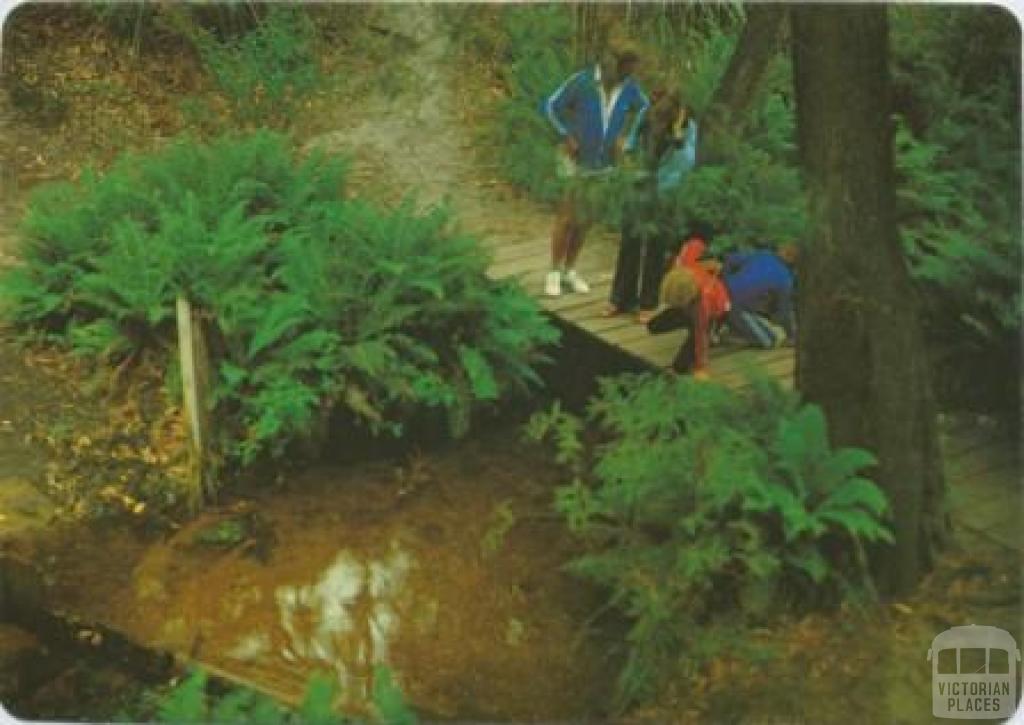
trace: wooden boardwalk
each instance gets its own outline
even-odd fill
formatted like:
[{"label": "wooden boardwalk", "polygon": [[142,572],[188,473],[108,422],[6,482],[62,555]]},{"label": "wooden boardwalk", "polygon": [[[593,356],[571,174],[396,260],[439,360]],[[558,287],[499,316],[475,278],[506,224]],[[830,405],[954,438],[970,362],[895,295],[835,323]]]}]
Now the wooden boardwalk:
[{"label": "wooden boardwalk", "polygon": [[[652,335],[628,313],[609,318],[601,314],[608,301],[615,259],[617,240],[613,234],[594,230],[581,255],[578,266],[581,276],[590,283],[591,291],[587,294],[566,293],[556,299],[542,295],[543,277],[550,267],[549,239],[544,235],[525,240],[507,242],[492,236],[483,237],[494,255],[489,272],[495,278],[515,277],[520,280],[526,290],[536,298],[543,308],[585,331],[657,368],[667,368],[683,340],[681,332]],[[727,344],[710,349],[710,372],[712,378],[727,385],[742,387],[749,372],[756,370],[774,377],[784,384],[792,386],[795,361],[794,349],[762,350],[735,344]]]}]

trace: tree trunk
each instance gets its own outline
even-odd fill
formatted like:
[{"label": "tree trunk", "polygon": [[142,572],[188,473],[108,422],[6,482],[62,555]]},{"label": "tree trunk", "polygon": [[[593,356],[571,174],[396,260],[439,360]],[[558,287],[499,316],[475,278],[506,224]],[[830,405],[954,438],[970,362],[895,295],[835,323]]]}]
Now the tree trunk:
[{"label": "tree trunk", "polygon": [[748,111],[756,98],[758,89],[776,51],[787,10],[786,5],[772,4],[747,5],[746,11],[747,19],[728,66],[711,99],[701,124],[700,162],[720,156],[722,152],[721,142],[741,131]]},{"label": "tree trunk", "polygon": [[800,153],[810,200],[811,242],[801,260],[800,333],[797,361],[797,385],[808,399],[821,404],[829,418],[834,445],[855,445],[874,451],[880,462],[873,476],[891,499],[896,545],[874,552],[873,561],[881,592],[896,596],[912,588],[931,564],[935,549],[945,533],[943,498],[944,485],[926,354],[918,322],[917,302],[899,240],[894,211],[894,182],[889,80],[887,19],[884,7],[861,5],[806,5],[792,10],[794,68]]}]

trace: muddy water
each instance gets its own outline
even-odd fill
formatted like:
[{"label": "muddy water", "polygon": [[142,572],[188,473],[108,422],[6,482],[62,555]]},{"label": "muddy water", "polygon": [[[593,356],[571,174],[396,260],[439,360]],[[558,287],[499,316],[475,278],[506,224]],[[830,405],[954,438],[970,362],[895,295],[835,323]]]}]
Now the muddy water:
[{"label": "muddy water", "polygon": [[[581,629],[601,600],[561,571],[574,546],[550,511],[552,489],[562,478],[535,450],[517,442],[517,430],[500,430],[440,454],[417,456],[402,461],[315,469],[289,478],[280,486],[206,514],[165,540],[147,541],[116,527],[76,533],[63,541],[54,564],[52,602],[117,627],[143,642],[183,653],[288,699],[298,699],[311,672],[329,672],[344,688],[349,705],[358,705],[368,688],[374,665],[387,664],[415,707],[442,718],[523,720],[593,717],[602,713],[618,665],[607,637]],[[248,554],[246,543],[227,550],[196,543],[196,536],[241,512],[259,512],[266,559]]]}]

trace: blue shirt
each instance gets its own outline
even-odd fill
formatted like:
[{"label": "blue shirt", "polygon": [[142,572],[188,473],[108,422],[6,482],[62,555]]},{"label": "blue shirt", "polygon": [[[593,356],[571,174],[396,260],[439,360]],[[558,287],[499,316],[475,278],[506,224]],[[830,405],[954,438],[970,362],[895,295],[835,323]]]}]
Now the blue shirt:
[{"label": "blue shirt", "polygon": [[788,335],[792,335],[794,330],[793,307],[793,295],[795,280],[793,273],[785,263],[774,252],[764,250],[749,252],[739,252],[727,254],[723,261],[723,280],[729,292],[731,303],[734,309],[755,308],[769,296],[774,296],[777,306],[777,314]]},{"label": "blue shirt", "polygon": [[637,133],[644,114],[649,106],[649,101],[637,83],[630,76],[622,81],[620,90],[612,105],[606,122],[603,112],[602,94],[599,68],[595,67],[577,72],[567,79],[543,104],[543,112],[561,136],[573,136],[579,144],[577,162],[582,169],[595,170],[607,168],[614,163],[614,146],[617,138],[624,132],[628,114],[633,111],[635,116],[625,140],[625,150],[632,150],[636,143]]}]

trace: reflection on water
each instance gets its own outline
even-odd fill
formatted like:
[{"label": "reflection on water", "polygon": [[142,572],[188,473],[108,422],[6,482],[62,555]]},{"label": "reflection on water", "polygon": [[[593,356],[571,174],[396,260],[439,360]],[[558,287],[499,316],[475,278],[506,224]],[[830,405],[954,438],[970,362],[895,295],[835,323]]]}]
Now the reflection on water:
[{"label": "reflection on water", "polygon": [[280,653],[287,660],[307,660],[328,665],[333,668],[344,691],[360,696],[364,695],[372,665],[386,663],[390,639],[397,633],[399,619],[396,603],[410,567],[410,557],[396,546],[386,559],[361,563],[350,551],[341,551],[315,584],[279,587],[276,591],[281,626],[288,636],[288,643]]},{"label": "reflection on water", "polygon": [[[411,564],[410,556],[394,543],[390,554],[380,559],[362,561],[352,552],[342,549],[316,582],[278,587],[275,592],[280,624],[286,643],[278,652],[288,662],[313,665],[320,670],[325,665],[336,673],[338,682],[347,697],[362,698],[367,696],[373,666],[387,663],[390,643],[399,629],[399,601]],[[262,632],[244,637],[232,650],[232,654],[252,656],[255,651],[261,654],[269,648],[269,638]]]}]

